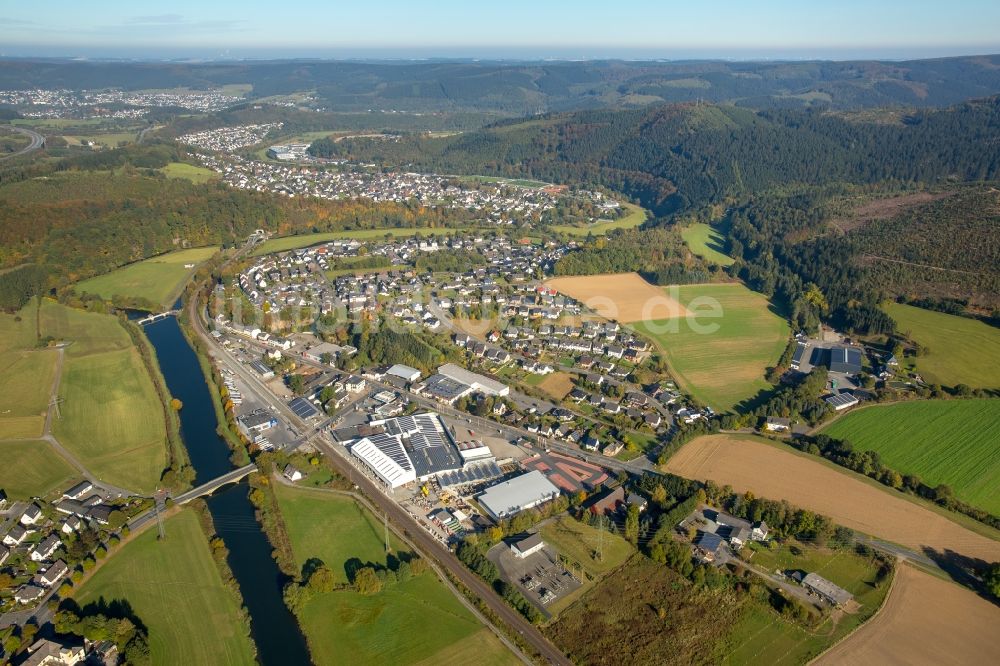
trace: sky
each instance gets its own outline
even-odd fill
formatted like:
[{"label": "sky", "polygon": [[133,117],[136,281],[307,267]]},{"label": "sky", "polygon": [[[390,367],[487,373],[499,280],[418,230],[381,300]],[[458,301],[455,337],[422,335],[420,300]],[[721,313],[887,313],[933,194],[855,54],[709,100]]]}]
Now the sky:
[{"label": "sky", "polygon": [[1000,52],[1000,0],[685,0],[531,0],[478,1],[422,0],[291,0],[263,2],[256,0],[89,0],[0,1],[0,56],[19,56],[230,59],[237,58],[497,58],[530,59],[644,58],[823,59],[874,58],[898,59]]}]

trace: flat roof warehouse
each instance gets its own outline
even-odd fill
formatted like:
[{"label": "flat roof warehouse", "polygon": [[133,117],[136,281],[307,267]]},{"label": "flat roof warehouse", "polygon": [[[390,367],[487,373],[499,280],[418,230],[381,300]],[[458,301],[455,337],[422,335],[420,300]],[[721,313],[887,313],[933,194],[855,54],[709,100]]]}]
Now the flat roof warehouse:
[{"label": "flat roof warehouse", "polygon": [[438,414],[430,412],[409,416],[405,416],[370,422],[369,426],[379,431],[361,438],[350,446],[350,452],[368,466],[388,487],[395,488],[417,480],[422,480],[435,475],[462,469],[464,462]]},{"label": "flat roof warehouse", "polygon": [[559,489],[549,481],[547,477],[540,471],[534,470],[493,486],[477,497],[479,503],[488,514],[495,520],[500,520],[558,497],[560,493]]}]

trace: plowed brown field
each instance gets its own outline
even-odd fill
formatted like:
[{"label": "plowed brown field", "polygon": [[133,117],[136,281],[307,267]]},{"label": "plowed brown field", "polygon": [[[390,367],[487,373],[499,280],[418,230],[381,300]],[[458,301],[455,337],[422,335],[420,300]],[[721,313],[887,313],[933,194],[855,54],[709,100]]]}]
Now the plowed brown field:
[{"label": "plowed brown field", "polygon": [[579,301],[605,318],[625,323],[649,320],[663,320],[686,316],[688,312],[687,308],[675,299],[669,296],[665,290],[649,283],[636,273],[621,273],[555,278],[545,283],[550,287]]},{"label": "plowed brown field", "polygon": [[759,496],[777,500],[784,499],[795,505],[829,516],[838,524],[920,551],[927,546],[939,552],[951,550],[963,555],[991,562],[1000,561],[1000,542],[968,530],[934,511],[907,500],[892,491],[884,490],[804,456],[778,448],[752,436],[720,434],[700,437],[687,444],[670,459],[666,467],[669,472],[696,480],[710,479],[720,484],[729,484],[738,492],[750,491]]},{"label": "plowed brown field", "polygon": [[995,638],[1000,625],[1000,609],[968,590],[908,566],[900,566],[892,590],[880,613],[852,635],[816,660],[814,664],[828,666],[847,664],[869,665],[951,664],[1000,664],[1000,644]]}]

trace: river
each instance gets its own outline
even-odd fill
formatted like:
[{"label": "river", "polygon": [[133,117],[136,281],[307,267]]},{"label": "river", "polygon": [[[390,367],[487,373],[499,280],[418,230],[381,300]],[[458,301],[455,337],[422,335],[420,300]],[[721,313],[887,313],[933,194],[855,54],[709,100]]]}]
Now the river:
[{"label": "river", "polygon": [[[258,660],[265,666],[310,664],[306,643],[294,617],[284,604],[282,593],[283,576],[271,556],[272,548],[255,519],[254,509],[248,498],[249,488],[245,482],[226,487],[206,500],[217,530],[229,550],[228,563],[233,572],[251,619],[251,634],[258,650]],[[180,414],[181,434],[192,465],[196,472],[195,486],[231,471],[230,451],[226,443],[216,432],[217,422],[211,393],[202,373],[198,358],[184,337],[175,318],[171,316],[146,326],[145,333],[154,347],[170,394],[184,404]]]}]

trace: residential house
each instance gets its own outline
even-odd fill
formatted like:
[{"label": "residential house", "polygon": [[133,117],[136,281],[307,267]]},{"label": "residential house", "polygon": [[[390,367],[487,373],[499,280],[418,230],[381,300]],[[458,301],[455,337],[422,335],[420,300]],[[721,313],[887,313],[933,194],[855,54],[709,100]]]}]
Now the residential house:
[{"label": "residential house", "polygon": [[39,562],[47,560],[62,546],[62,542],[56,534],[50,534],[41,541],[30,551],[29,556],[32,561]]},{"label": "residential house", "polygon": [[766,420],[765,425],[765,430],[772,432],[786,432],[790,430],[790,419],[781,417],[773,417],[769,416]]},{"label": "residential house", "polygon": [[41,509],[36,504],[32,503],[23,512],[19,519],[22,525],[29,526],[37,524],[43,517]]}]

